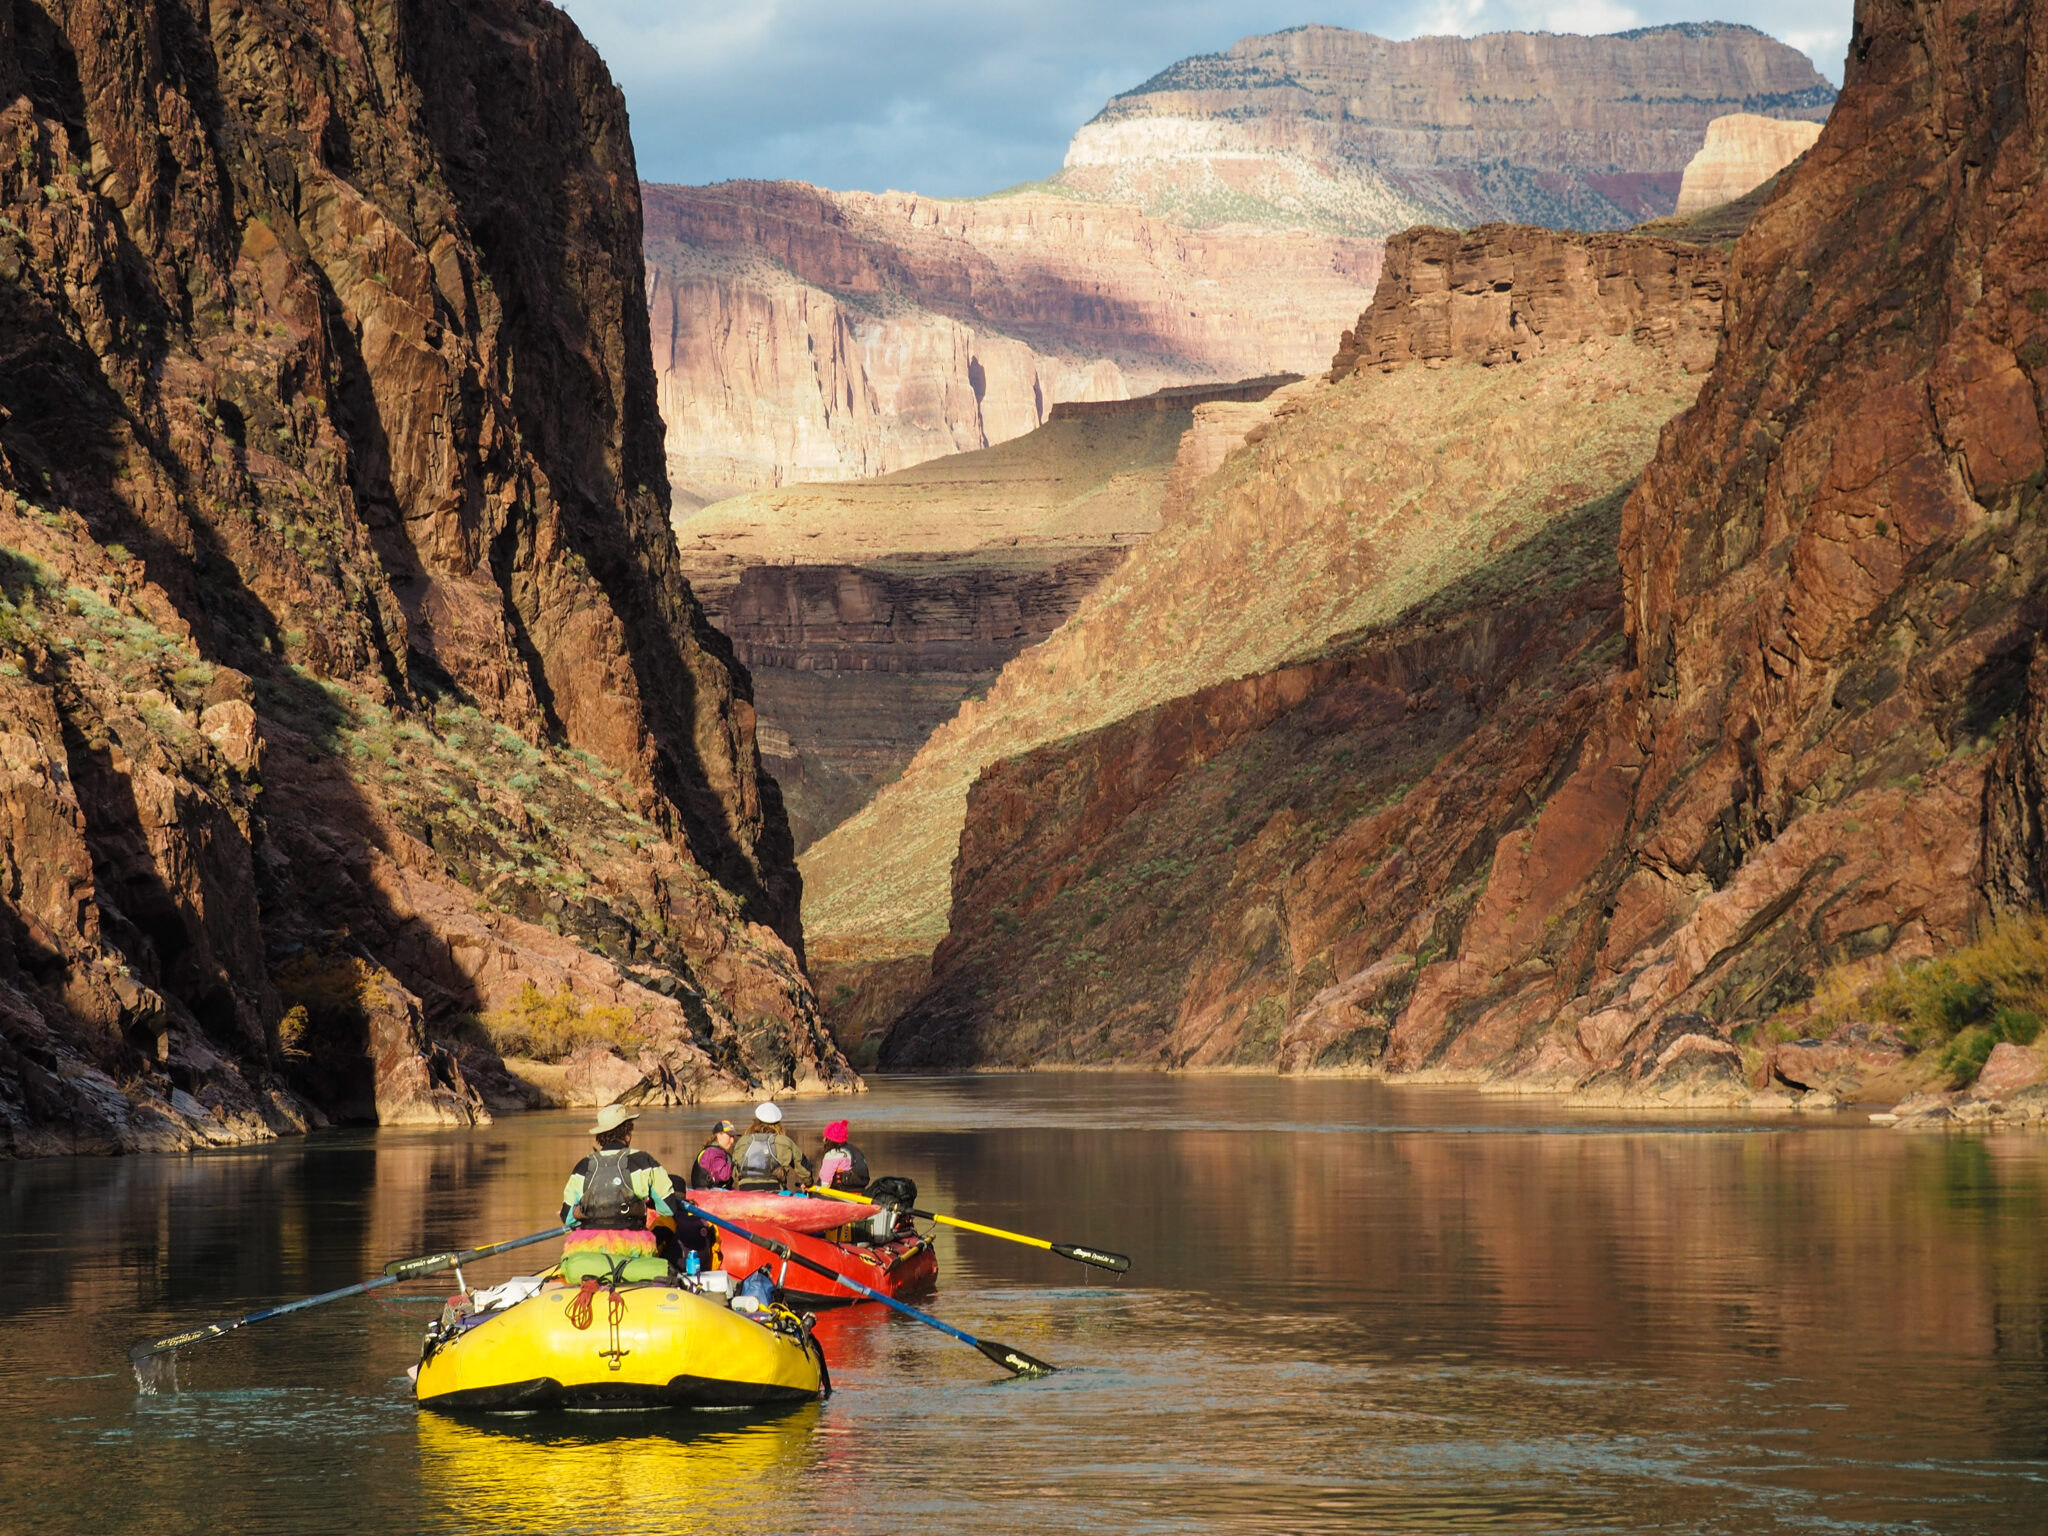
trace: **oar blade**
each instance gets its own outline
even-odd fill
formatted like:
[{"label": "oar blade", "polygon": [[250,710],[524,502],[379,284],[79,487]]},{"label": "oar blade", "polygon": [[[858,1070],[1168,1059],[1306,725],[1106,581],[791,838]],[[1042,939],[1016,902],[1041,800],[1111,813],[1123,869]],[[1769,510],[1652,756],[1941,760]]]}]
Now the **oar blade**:
[{"label": "oar blade", "polygon": [[209,1324],[199,1328],[134,1345],[128,1353],[132,1363],[139,1363],[152,1356],[222,1336],[231,1331],[234,1325]]},{"label": "oar blade", "polygon": [[984,1356],[1020,1377],[1030,1378],[1054,1374],[1058,1368],[1011,1346],[996,1341],[976,1341],[976,1347]]},{"label": "oar blade", "polygon": [[1056,1255],[1088,1265],[1117,1273],[1127,1272],[1131,1267],[1132,1261],[1127,1255],[1075,1245],[1054,1243],[1049,1246]]}]

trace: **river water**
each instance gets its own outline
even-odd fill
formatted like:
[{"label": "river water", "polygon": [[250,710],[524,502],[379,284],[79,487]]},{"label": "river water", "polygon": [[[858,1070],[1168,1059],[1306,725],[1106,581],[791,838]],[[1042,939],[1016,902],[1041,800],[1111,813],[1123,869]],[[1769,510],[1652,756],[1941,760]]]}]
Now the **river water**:
[{"label": "river water", "polygon": [[[280,1318],[184,1353],[179,1392],[139,1396],[123,1354],[134,1340],[359,1280],[396,1257],[501,1239],[549,1225],[587,1114],[519,1117],[477,1133],[353,1132],[211,1155],[2,1164],[0,1532],[13,1533],[720,1533],[1331,1531],[2048,1532],[2048,1136],[1914,1136],[1869,1128],[1860,1116],[1768,1122],[1645,1116],[1361,1082],[1079,1074],[882,1081],[861,1099],[793,1103],[791,1124],[812,1144],[823,1120],[848,1111],[876,1170],[911,1174],[929,1207],[1136,1257],[1121,1284],[1037,1251],[959,1233],[940,1236],[939,1316],[1062,1365],[1054,1378],[1013,1382],[967,1347],[872,1307],[838,1315],[823,1330],[838,1392],[826,1403],[765,1418],[674,1414],[464,1422],[414,1410],[404,1376],[443,1280]],[[656,1111],[637,1142],[684,1168],[713,1112]],[[536,1266],[509,1254],[470,1274],[472,1284]]]}]

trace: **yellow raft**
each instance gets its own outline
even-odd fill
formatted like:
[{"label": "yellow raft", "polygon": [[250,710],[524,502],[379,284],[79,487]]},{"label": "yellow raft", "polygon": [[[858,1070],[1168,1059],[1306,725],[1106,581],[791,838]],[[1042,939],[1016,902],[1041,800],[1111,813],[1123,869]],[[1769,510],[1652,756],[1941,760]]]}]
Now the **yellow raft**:
[{"label": "yellow raft", "polygon": [[528,1412],[548,1409],[747,1408],[810,1401],[830,1390],[823,1354],[801,1319],[781,1308],[754,1314],[731,1309],[722,1296],[701,1294],[678,1281],[629,1282],[585,1295],[579,1287],[552,1278],[530,1297],[502,1309],[470,1316],[451,1311],[430,1331],[415,1381],[416,1402],[423,1407],[488,1412]]}]

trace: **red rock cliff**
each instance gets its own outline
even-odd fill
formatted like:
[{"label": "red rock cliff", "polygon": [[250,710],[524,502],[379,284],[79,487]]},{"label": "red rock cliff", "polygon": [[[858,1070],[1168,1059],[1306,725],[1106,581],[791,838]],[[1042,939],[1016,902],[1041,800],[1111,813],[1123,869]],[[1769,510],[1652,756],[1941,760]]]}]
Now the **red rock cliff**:
[{"label": "red rock cliff", "polygon": [[[2044,533],[2043,369],[2048,369],[2048,54],[2045,10],[1864,0],[1841,102],[1813,150],[1789,171],[1733,253],[1719,356],[1696,405],[1668,428],[1615,533],[1551,555],[1544,580],[1562,595],[1619,545],[1622,631],[1561,633],[1568,654],[1535,669],[1440,656],[1374,716],[1374,691],[1309,677],[1298,701],[1211,700],[1207,713],[1234,723],[1173,775],[1147,743],[1105,738],[1072,746],[1150,791],[1117,802],[1115,785],[1060,802],[1032,792],[1066,770],[1037,758],[984,779],[960,889],[1010,907],[1007,924],[969,913],[941,953],[957,977],[989,973],[980,932],[1031,932],[1037,892],[1086,892],[1048,929],[1087,963],[1066,968],[1068,1014],[1037,1050],[1099,1056],[1095,1020],[1117,1050],[1171,1060],[1268,1062],[1469,1077],[1511,1075],[1583,1090],[1667,1097],[1744,1092],[1759,1064],[1743,1055],[1743,1029],[1804,998],[1830,964],[1921,956],[1959,943],[1983,913],[2043,900],[2048,664],[2036,659],[2048,541]],[[948,985],[943,966],[931,994],[900,1023],[884,1059],[1004,1059],[1060,1006]],[[1183,891],[1208,926],[1198,954],[1159,968],[1176,1002],[1173,1021],[1117,1016],[1142,960],[1101,884],[1144,873],[1152,905]],[[1083,804],[1103,806],[1082,870],[1027,862],[1043,828]],[[1454,707],[1471,710],[1470,735],[1445,752],[1415,737]],[[1484,585],[1425,605],[1477,620],[1506,601]],[[1255,838],[1225,816],[1209,854],[1202,821],[1235,796],[1259,823]],[[1404,640],[1398,628],[1360,642],[1368,651]],[[1559,597],[1560,626],[1590,610]],[[1024,878],[993,880],[1006,859]]]},{"label": "red rock cliff", "polygon": [[629,1044],[571,1096],[737,1094],[759,1079],[817,1082],[840,1073],[797,963],[796,881],[778,797],[759,768],[746,685],[675,570],[643,293],[638,194],[622,99],[577,31],[544,0],[493,0],[463,8],[44,0],[0,10],[0,695],[0,1147],[24,1151],[247,1139],[331,1115],[472,1121],[498,1061],[456,1027],[533,985],[577,1013],[601,1004]]}]

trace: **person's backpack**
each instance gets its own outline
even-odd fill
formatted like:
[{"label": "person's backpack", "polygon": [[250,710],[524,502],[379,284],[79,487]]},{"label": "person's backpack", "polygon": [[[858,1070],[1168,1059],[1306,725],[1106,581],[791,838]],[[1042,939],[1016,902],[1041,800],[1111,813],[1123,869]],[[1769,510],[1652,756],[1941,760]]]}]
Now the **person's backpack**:
[{"label": "person's backpack", "polygon": [[741,1151],[740,1160],[735,1172],[735,1185],[741,1187],[751,1184],[780,1185],[780,1170],[775,1158],[775,1134],[758,1132],[750,1135]]},{"label": "person's backpack", "polygon": [[633,1189],[628,1163],[630,1148],[612,1148],[598,1151],[592,1155],[582,1195],[577,1205],[575,1213],[578,1226],[614,1230],[643,1228],[645,1224],[646,1204]]}]

